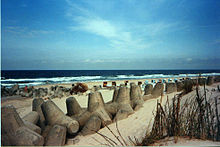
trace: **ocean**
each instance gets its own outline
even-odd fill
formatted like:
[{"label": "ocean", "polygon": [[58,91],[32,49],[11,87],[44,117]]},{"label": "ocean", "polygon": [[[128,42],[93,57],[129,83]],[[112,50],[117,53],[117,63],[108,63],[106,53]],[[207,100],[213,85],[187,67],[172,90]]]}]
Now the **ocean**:
[{"label": "ocean", "polygon": [[39,85],[59,83],[73,83],[77,82],[98,81],[122,80],[139,79],[163,78],[175,77],[177,78],[180,77],[194,77],[199,75],[200,74],[203,76],[216,75],[220,75],[220,70],[2,70],[1,73],[1,85],[3,86],[10,87],[15,84],[19,84],[19,86],[26,86],[33,85],[31,86]]}]

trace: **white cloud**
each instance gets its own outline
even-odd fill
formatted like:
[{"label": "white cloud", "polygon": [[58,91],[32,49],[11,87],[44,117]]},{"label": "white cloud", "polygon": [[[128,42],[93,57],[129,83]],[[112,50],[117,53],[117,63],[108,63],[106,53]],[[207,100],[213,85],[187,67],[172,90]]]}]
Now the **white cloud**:
[{"label": "white cloud", "polygon": [[123,59],[87,59],[82,62],[87,63],[120,63],[129,62],[129,60]]},{"label": "white cloud", "polygon": [[187,58],[186,61],[191,62],[192,60],[192,58]]},{"label": "white cloud", "polygon": [[130,31],[125,31],[121,26],[117,25],[114,24],[114,23],[107,20],[102,19],[98,17],[91,18],[89,17],[78,17],[74,19],[76,21],[78,25],[76,26],[72,26],[69,28],[73,31],[83,31],[100,36],[105,38],[110,42],[110,46],[114,47],[115,48],[123,47],[124,48],[130,48],[130,46],[139,46],[139,44],[142,44],[139,39],[132,37],[132,32]]},{"label": "white cloud", "polygon": [[[111,20],[104,19],[85,8],[78,5],[73,2],[75,1],[66,0],[67,4],[68,4],[69,8],[66,13],[66,15],[69,19],[73,21],[73,25],[69,27],[71,31],[82,31],[86,32],[103,37],[109,41],[109,45],[113,48],[120,49],[132,50],[145,49],[150,48],[154,42],[158,42],[159,37],[155,37],[165,32],[170,31],[174,31],[178,29],[181,29],[182,26],[180,27],[179,23],[175,22],[168,23],[166,22],[148,23],[144,24],[132,23],[131,21],[130,25],[117,22],[115,22]],[[148,40],[150,37],[151,41]]]},{"label": "white cloud", "polygon": [[92,59],[87,59],[83,61],[86,63],[101,63],[106,62],[106,60],[100,59],[94,59],[96,60]]},{"label": "white cloud", "polygon": [[164,32],[168,29],[172,27],[174,27],[178,24],[176,23],[171,23],[157,22],[158,23],[154,23],[145,25],[145,29],[143,26],[143,29],[147,32],[149,32],[149,35],[154,36],[160,34],[162,32]]},{"label": "white cloud", "polygon": [[8,27],[4,27],[6,28],[2,30],[6,31],[4,32],[10,33],[21,36],[26,37],[35,37],[39,35],[44,35],[53,33],[53,31],[47,30],[32,30],[27,28],[27,27],[11,26],[6,26]]},{"label": "white cloud", "polygon": [[92,18],[92,19],[84,17],[78,17],[76,20],[79,25],[79,26],[74,27],[74,26],[69,28],[74,31],[78,30],[82,30],[85,31],[108,38],[117,37],[116,29],[112,24],[105,20],[98,18]]},{"label": "white cloud", "polygon": [[[113,47],[113,48],[124,49],[128,49],[130,48],[137,49],[141,47],[146,47],[145,42],[142,41],[139,37],[133,36],[133,30],[131,29],[124,29],[127,28],[123,26],[112,21],[104,19],[92,13],[85,9],[78,6],[69,0],[66,0],[70,8],[67,10],[66,15],[67,16],[73,21],[75,25],[69,27],[71,31],[83,31],[96,35],[103,37],[109,41],[109,45]],[[74,15],[75,10],[78,10],[80,13],[80,15]]]}]

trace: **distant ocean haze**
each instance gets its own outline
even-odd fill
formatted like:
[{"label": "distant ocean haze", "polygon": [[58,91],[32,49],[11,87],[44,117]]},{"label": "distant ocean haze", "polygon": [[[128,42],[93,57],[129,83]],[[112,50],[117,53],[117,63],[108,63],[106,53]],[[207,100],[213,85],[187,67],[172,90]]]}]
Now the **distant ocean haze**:
[{"label": "distant ocean haze", "polygon": [[220,70],[7,70],[9,71],[3,70],[2,72],[1,85],[4,86],[10,87],[16,83],[20,85],[21,86],[27,86],[31,85],[33,86],[38,85],[42,85],[48,83],[69,83],[95,81],[101,81],[120,80],[141,79],[164,78],[174,77],[175,78],[188,76],[189,77],[195,77],[199,75],[200,74],[203,76],[216,75],[220,75]]}]

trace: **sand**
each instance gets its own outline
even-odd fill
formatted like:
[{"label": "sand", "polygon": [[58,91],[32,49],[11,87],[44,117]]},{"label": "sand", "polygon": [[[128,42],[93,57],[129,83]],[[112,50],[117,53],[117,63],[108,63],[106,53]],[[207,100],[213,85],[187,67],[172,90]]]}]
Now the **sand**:
[{"label": "sand", "polygon": [[[133,114],[131,115],[126,119],[122,120],[118,122],[118,127],[120,131],[120,132],[126,141],[127,142],[129,142],[128,136],[130,136],[134,141],[134,137],[139,139],[140,142],[143,139],[145,135],[147,130],[149,131],[151,129],[153,122],[153,114],[155,114],[157,100],[160,101],[161,97],[158,98],[145,101],[145,102],[142,108]],[[79,135],[75,138],[71,140],[70,138],[67,143],[69,145],[73,145],[71,144],[75,143],[74,145],[78,146],[91,145],[96,146],[101,145],[100,142],[103,144],[107,143],[105,139],[99,135],[97,134],[91,134],[93,135],[83,136],[79,136]],[[110,132],[106,127],[98,131],[102,134],[112,139],[120,145],[121,145],[116,138]],[[170,101],[173,98],[176,93],[170,93],[172,94],[164,95],[162,98],[162,104],[165,104],[167,97]],[[120,135],[117,132],[116,125],[117,124],[113,123],[108,127],[118,136]],[[184,95],[182,99],[185,99],[189,97],[193,97],[196,93],[194,90],[186,95]],[[210,86],[205,87],[210,91],[216,87],[216,84]],[[220,96],[220,93],[216,91],[217,92],[213,92],[212,97],[209,98],[213,98],[213,96]],[[207,145],[216,145],[216,143],[211,141],[206,142]],[[184,145],[184,141],[181,141],[183,142],[179,145]],[[185,145],[190,144],[188,140]],[[195,146],[195,140],[194,142],[193,140],[194,144]],[[99,142],[95,141],[98,140]],[[199,87],[202,88],[204,87]]]},{"label": "sand", "polygon": [[[142,140],[147,130],[152,126],[153,120],[154,119],[150,119],[153,117],[153,112],[155,112],[155,111],[157,100],[160,100],[160,98],[156,98],[158,99],[153,99],[149,100],[144,103],[143,107],[133,114],[131,115],[126,119],[122,120],[118,122],[118,127],[122,136],[124,136],[126,141],[128,142],[128,137],[129,135],[132,139],[134,136],[140,140]],[[98,140],[103,143],[107,143],[106,142],[100,135],[96,134],[91,134],[93,135],[83,136],[77,136],[78,142],[75,144],[73,145],[80,146],[87,145],[91,145],[96,146],[101,144],[93,139],[94,138]],[[112,139],[120,145],[121,145],[117,140],[110,132],[106,127],[102,129],[99,132],[111,138]],[[113,124],[109,125],[109,128],[118,135],[116,127],[116,123],[111,123]],[[175,93],[171,93],[173,94],[169,94],[168,97],[171,98],[173,97]],[[68,144],[71,145],[71,141],[69,140]]]},{"label": "sand", "polygon": [[[123,80],[114,80],[115,83],[116,81],[117,86],[121,85],[119,84],[123,84],[126,82],[124,81],[129,81],[129,83],[134,82],[136,84],[138,84],[138,82],[142,82],[143,85],[146,82],[144,81],[148,81],[148,83],[151,83],[152,80],[155,80],[156,83],[159,79],[163,79],[167,81],[169,80],[167,79],[175,80],[173,79],[178,79],[187,78],[185,77],[180,77],[178,78],[160,78],[144,79],[139,79]],[[68,88],[70,88],[74,82],[72,83],[68,83],[52,84],[48,84],[36,86],[34,87],[38,88],[40,87],[47,88],[51,86],[57,85],[64,86]],[[103,81],[95,81],[93,82],[84,82],[89,86],[87,87],[92,88],[93,86],[97,86],[101,85],[101,86],[103,85]],[[112,86],[112,81],[113,83],[112,79],[111,81],[105,81],[107,82],[107,86]],[[196,78],[195,76],[194,78]]]},{"label": "sand", "polygon": [[20,97],[15,99],[13,98],[10,99],[9,97],[9,100],[1,100],[1,106],[9,105],[13,105],[16,109],[16,110],[20,116],[21,117],[25,116],[27,114],[32,111],[32,103],[33,99],[31,98],[24,98]]},{"label": "sand", "polygon": [[[32,98],[24,98],[17,96],[10,96],[12,97],[2,98],[1,101],[2,106],[9,104],[10,104],[14,105],[20,116],[23,116],[30,112],[32,109],[31,104],[32,106]],[[86,108],[87,107],[88,99],[88,93],[91,91],[87,91],[87,92],[81,95],[73,95],[71,96],[75,97],[81,106],[82,107]],[[115,81],[118,87],[120,84],[124,84],[125,81],[129,81],[128,85],[129,87],[129,83],[133,82],[136,84],[138,84],[138,82],[142,82],[143,83],[147,80],[149,83],[152,80],[158,81],[160,79],[156,78],[154,79],[145,79],[127,80],[117,80]],[[107,89],[103,89],[99,91],[101,92],[105,102],[108,102],[112,100],[113,94],[113,90]],[[67,97],[64,97],[60,99],[58,98],[53,99],[53,100],[60,108],[64,113],[67,113],[66,107],[66,103],[65,102]],[[62,83],[58,84],[51,84],[35,86],[35,88],[49,88],[49,87],[57,85],[67,87],[65,88],[70,88],[72,85],[72,83]],[[104,85],[102,84],[104,83],[99,81],[97,82],[86,82],[90,90],[93,86],[95,86]],[[111,86],[111,85],[113,81],[106,81],[108,82],[107,86]],[[163,78],[167,80],[169,79],[167,78]],[[173,80],[175,78],[169,78]],[[142,91],[144,88],[145,87],[142,87]]]},{"label": "sand", "polygon": [[[88,93],[90,92],[87,92],[81,95],[72,95],[72,97],[75,97],[82,108],[87,108],[88,100]],[[114,91],[112,90],[104,89],[99,91],[101,92],[104,99],[105,104],[106,103],[112,100],[113,94]],[[56,98],[52,100],[56,103],[54,104],[57,104],[65,114],[66,113],[67,113],[66,105],[66,101],[65,103],[67,97],[65,98],[60,98],[62,99]]]},{"label": "sand", "polygon": [[149,146],[220,146],[220,142],[215,142],[208,140],[195,139],[191,139],[187,137],[178,137],[178,141],[176,143],[175,140],[177,138],[171,137],[167,137],[167,138],[160,140]]},{"label": "sand", "polygon": [[[133,114],[131,115],[126,119],[122,120],[118,122],[118,127],[120,131],[120,132],[127,142],[129,142],[128,136],[129,136],[134,139],[134,136],[139,139],[140,142],[144,137],[146,133],[146,131],[151,129],[153,121],[153,113],[155,113],[155,111],[157,100],[161,100],[160,96],[159,98],[145,101],[143,107]],[[81,136],[79,135],[71,139],[68,139],[66,145],[84,146],[88,146],[91,145],[95,146],[107,143],[105,139],[103,139],[100,135],[96,134],[92,134],[92,135],[85,136]],[[10,104],[14,105],[20,116],[22,117],[28,113],[32,110],[32,99],[30,98],[27,98],[23,99],[14,99],[3,101],[2,102],[2,106],[9,104]],[[73,95],[77,100],[81,106],[85,108],[87,107],[88,99],[88,95],[89,91],[81,95]],[[67,112],[66,107],[66,98],[55,98],[53,100],[61,110],[65,113]],[[99,91],[101,92],[105,102],[111,101],[113,96],[113,90],[107,89],[103,89]],[[105,127],[106,128],[102,128],[99,132],[105,135],[112,139],[120,145],[121,145],[115,137],[111,134],[109,130]],[[164,104],[168,96],[169,101],[173,98],[176,93],[170,93],[172,94],[164,95],[162,98],[163,105]],[[118,136],[117,130],[116,127],[116,123],[109,124],[109,128]],[[87,83],[89,86],[90,89],[93,85],[98,85],[103,83],[101,82],[95,82],[93,83]],[[216,90],[216,85],[220,83],[218,83],[211,86],[207,86],[207,89],[211,90],[215,88]],[[191,92],[183,97],[189,97],[195,95],[195,91]],[[219,93],[215,92],[214,91],[212,97],[218,95],[219,97]],[[117,84],[123,83],[125,81],[116,81]],[[133,80],[131,81],[136,83],[142,80]],[[209,145],[216,145],[212,142],[207,142],[211,144],[206,144]],[[71,86],[71,84],[61,84],[66,86]],[[45,85],[42,87],[48,87],[51,85]],[[97,141],[95,140],[99,140],[99,142]],[[183,145],[185,144],[180,144]]]}]

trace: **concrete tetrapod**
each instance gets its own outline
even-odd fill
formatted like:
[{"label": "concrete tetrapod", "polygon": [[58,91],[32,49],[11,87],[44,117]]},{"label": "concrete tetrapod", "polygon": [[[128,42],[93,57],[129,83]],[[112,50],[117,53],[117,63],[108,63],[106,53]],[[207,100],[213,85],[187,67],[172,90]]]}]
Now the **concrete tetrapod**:
[{"label": "concrete tetrapod", "polygon": [[22,146],[42,146],[44,142],[44,138],[40,135],[37,133],[26,127],[20,127],[16,132],[15,138],[17,138],[15,142],[17,144],[15,145]]},{"label": "concrete tetrapod", "polygon": [[22,119],[31,123],[36,124],[37,124],[38,121],[40,117],[38,113],[35,111],[31,111],[31,112],[24,116]]},{"label": "concrete tetrapod", "polygon": [[119,104],[116,102],[111,102],[113,103],[105,104],[105,110],[108,112],[113,116],[117,113],[119,108]]},{"label": "concrete tetrapod", "polygon": [[41,98],[35,98],[32,103],[32,111],[36,111],[39,115],[40,118],[39,119],[38,124],[37,122],[38,126],[40,126],[40,127],[43,131],[45,127],[45,118],[41,108],[41,106],[44,102],[45,101]]},{"label": "concrete tetrapod", "polygon": [[130,89],[130,97],[132,108],[135,110],[137,110],[142,107],[144,102],[142,96],[140,87],[137,85],[132,85]]},{"label": "concrete tetrapod", "polygon": [[103,108],[104,106],[104,101],[102,96],[100,92],[97,91],[89,93],[88,104],[88,108],[87,106],[88,110],[88,111],[93,112],[98,108]]},{"label": "concrete tetrapod", "polygon": [[101,128],[101,124],[102,122],[100,118],[96,115],[92,115],[86,123],[81,132],[82,135],[87,135],[92,134],[99,130]]},{"label": "concrete tetrapod", "polygon": [[182,82],[178,82],[180,81],[176,82],[177,92],[179,92],[183,90],[184,88],[184,83]]},{"label": "concrete tetrapod", "polygon": [[119,104],[119,108],[118,112],[117,112],[115,117],[114,118],[114,122],[117,121],[127,118],[128,116],[134,113],[134,111],[130,105],[128,104]]},{"label": "concrete tetrapod", "polygon": [[41,134],[44,138],[44,139],[46,142],[46,138],[48,135],[53,126],[49,125],[47,125],[44,130],[43,130]]},{"label": "concrete tetrapod", "polygon": [[176,83],[166,83],[166,93],[169,94],[175,92],[177,92],[177,88]]},{"label": "concrete tetrapod", "polygon": [[66,138],[66,127],[58,125],[54,125],[50,130],[45,140],[45,146],[63,146],[65,144]]},{"label": "concrete tetrapod", "polygon": [[[130,95],[130,89],[126,87],[122,86],[119,89],[116,101],[118,104],[118,110],[114,119],[114,121],[123,119],[128,117],[128,115],[133,114],[131,113],[135,113],[134,112],[131,106]],[[131,85],[134,85],[132,82]]]},{"label": "concrete tetrapod", "polygon": [[82,113],[83,111],[81,107],[77,101],[74,97],[70,97],[66,99],[67,114],[69,116],[78,115]]},{"label": "concrete tetrapod", "polygon": [[207,81],[207,85],[212,85],[214,82],[214,77],[210,76],[208,76]]},{"label": "concrete tetrapod", "polygon": [[83,110],[77,101],[74,97],[70,97],[66,99],[67,113],[68,116],[72,116],[70,117],[78,121],[80,127],[83,127],[88,119],[90,118],[91,114],[92,113],[86,110]]},{"label": "concrete tetrapod", "polygon": [[24,121],[26,120],[23,121],[26,127],[39,134],[41,134],[41,128],[38,126],[28,121]]},{"label": "concrete tetrapod", "polygon": [[82,128],[89,119],[92,113],[86,110],[86,111],[83,112],[76,116],[71,116],[71,118],[73,118],[77,120],[79,124],[80,127]]},{"label": "concrete tetrapod", "polygon": [[24,126],[22,119],[20,118],[15,109],[12,105],[7,106],[3,107],[1,109],[2,116],[1,117],[1,124],[2,134],[1,138],[3,146],[4,145],[16,145],[14,141],[15,133],[17,129],[23,126]]},{"label": "concrete tetrapod", "polygon": [[141,91],[138,85],[132,85],[130,89],[130,99],[131,101],[139,99],[142,99]]},{"label": "concrete tetrapod", "polygon": [[190,80],[186,80],[185,79],[183,88],[186,93],[191,92],[193,87],[193,81],[189,79]]},{"label": "concrete tetrapod", "polygon": [[152,96],[155,98],[159,97],[159,96],[163,95],[164,86],[163,83],[157,83],[154,87],[152,92]]},{"label": "concrete tetrapod", "polygon": [[120,89],[116,88],[114,90],[112,102],[110,103],[105,104],[105,110],[111,114],[113,116],[117,113],[119,104],[116,102],[119,90]]},{"label": "concrete tetrapod", "polygon": [[143,95],[143,99],[144,101],[149,100],[154,98],[156,98],[151,95],[153,94],[149,94],[147,95]]},{"label": "concrete tetrapod", "polygon": [[145,87],[144,91],[144,95],[152,94],[153,86],[152,84],[147,84]]},{"label": "concrete tetrapod", "polygon": [[[151,92],[146,92],[147,93],[147,95],[143,95],[143,97],[142,97],[144,101],[159,97],[159,96],[163,95],[164,86],[163,83],[158,83],[153,87],[152,91],[150,90],[149,91],[151,91]],[[149,88],[149,87],[151,87],[151,86],[148,86],[148,88],[145,88],[148,89],[149,88],[149,89],[151,89],[151,88]],[[148,93],[151,93],[151,94],[148,94]],[[151,84],[150,85],[151,85]]]},{"label": "concrete tetrapod", "polygon": [[119,89],[117,88],[114,89],[114,90],[112,102],[115,102],[116,101]]},{"label": "concrete tetrapod", "polygon": [[24,123],[18,114],[15,109],[12,105],[8,105],[1,108],[2,116],[1,124],[2,132],[2,144],[5,145],[10,145],[29,146],[33,146],[35,145],[42,146],[44,142],[44,138],[42,136],[26,127]]},{"label": "concrete tetrapod", "polygon": [[213,77],[214,79],[215,84],[216,82],[220,82],[220,76],[215,76]]},{"label": "concrete tetrapod", "polygon": [[[130,87],[134,85],[137,85],[133,82],[131,82],[130,85]],[[122,87],[122,86],[121,85],[121,87]]]},{"label": "concrete tetrapod", "polygon": [[[119,89],[117,97],[116,102],[120,104],[130,104],[131,103],[130,100],[130,89],[127,87],[121,86]],[[132,86],[132,83],[131,84]]]},{"label": "concrete tetrapod", "polygon": [[77,132],[79,128],[79,123],[75,120],[70,117],[65,115],[53,101],[49,100],[45,102],[44,102],[41,107],[42,107],[43,115],[44,113],[45,118],[49,125],[57,125],[55,124],[67,127],[67,131],[69,134],[73,134]]},{"label": "concrete tetrapod", "polygon": [[194,87],[195,86],[198,84],[198,79],[190,79],[192,82]]},{"label": "concrete tetrapod", "polygon": [[110,117],[108,112],[105,110],[104,105],[104,101],[102,96],[100,92],[96,91],[97,92],[93,92],[89,94],[88,107],[87,106],[88,111],[95,115],[99,116],[101,118],[102,122],[102,126],[104,126],[110,124],[112,122],[111,117]]},{"label": "concrete tetrapod", "polygon": [[198,80],[198,84],[201,86],[205,84],[206,84],[206,78],[199,78]]}]

